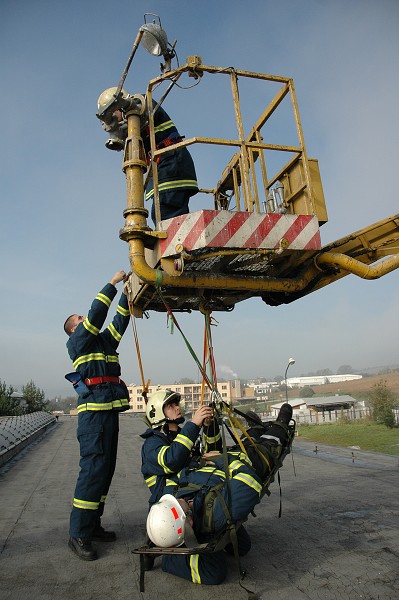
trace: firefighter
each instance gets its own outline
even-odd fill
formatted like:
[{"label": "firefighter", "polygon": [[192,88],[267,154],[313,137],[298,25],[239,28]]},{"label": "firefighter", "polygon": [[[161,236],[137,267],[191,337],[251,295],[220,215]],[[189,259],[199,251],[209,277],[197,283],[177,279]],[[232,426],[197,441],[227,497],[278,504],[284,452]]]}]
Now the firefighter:
[{"label": "firefighter", "polygon": [[126,273],[122,269],[116,273],[97,295],[92,304],[87,317],[74,314],[66,319],[64,329],[68,336],[67,349],[76,371],[65,376],[73,384],[78,396],[77,404],[78,416],[77,436],[80,446],[80,470],[76,485],[70,519],[70,536],[68,544],[71,550],[82,560],[96,560],[97,553],[92,546],[91,541],[108,542],[115,540],[116,536],[114,532],[104,530],[101,523],[105,500],[114,474],[117,454],[119,412],[129,409],[129,394],[126,386],[120,378],[121,373],[117,351],[119,343],[128,325],[130,316],[127,297],[122,292],[113,321],[104,331],[100,331],[104,323],[111,303],[117,293],[116,284],[127,279]]},{"label": "firefighter", "polygon": [[[200,430],[203,425],[203,447],[208,450],[220,450],[222,445],[219,428],[213,417],[213,409],[202,404],[194,414],[191,421],[187,421],[181,429],[180,425],[185,421],[180,408],[181,395],[169,389],[156,391],[148,400],[146,406],[146,420],[149,428],[140,436],[145,440],[142,449],[142,473],[151,493],[149,501],[150,508],[164,493],[165,486],[177,488],[179,480],[179,472],[187,465],[199,458],[200,452],[198,448]],[[152,570],[154,563],[154,557],[146,555],[144,559],[145,570]]]},{"label": "firefighter", "polygon": [[221,438],[218,426],[213,419],[213,411],[211,407],[203,405],[198,408],[191,420],[186,422],[181,429],[180,425],[185,421],[180,408],[181,395],[169,389],[157,390],[148,400],[146,406],[146,422],[150,427],[140,436],[145,440],[142,449],[142,464],[141,471],[151,493],[149,501],[150,505],[157,501],[164,492],[164,486],[178,486],[178,474],[189,462],[192,458],[196,443],[199,437],[201,426],[205,423],[203,430],[204,436],[204,448],[208,451],[221,449]]},{"label": "firefighter", "polygon": [[[262,435],[257,435],[257,443],[263,445],[264,452],[269,458],[269,469],[254,468],[250,460],[243,455],[239,456],[239,449],[235,447],[227,452],[229,468],[229,480],[227,484],[224,468],[224,455],[211,453],[205,455],[206,463],[195,470],[185,469],[179,474],[179,488],[165,487],[165,493],[157,503],[152,506],[147,518],[147,533],[154,545],[164,548],[179,546],[186,542],[187,534],[194,533],[197,544],[209,541],[212,537],[225,529],[228,522],[234,522],[237,527],[237,537],[236,548],[239,555],[245,554],[249,549],[241,543],[239,532],[243,530],[242,524],[262,497],[263,486],[279,457],[285,458],[284,450],[290,447],[292,440],[288,434],[288,424],[292,417],[292,409],[289,404],[283,404],[276,422],[264,425]],[[221,584],[227,575],[226,553],[222,551],[197,554],[166,554],[162,556],[162,570],[198,584]]]},{"label": "firefighter", "polygon": [[[189,199],[198,192],[195,167],[190,153],[184,145],[157,157],[159,199],[160,201],[161,220],[167,219],[189,213]],[[160,149],[182,141],[182,137],[178,131],[174,123],[164,109],[153,101],[154,112],[154,128],[156,147]],[[122,150],[127,136],[127,125],[123,110],[116,109],[106,123],[102,121],[103,127],[111,136],[106,144],[109,149]],[[146,111],[142,117],[142,127],[141,132],[148,165],[150,164],[150,142],[148,122],[148,114]],[[100,114],[113,98],[117,88],[113,87],[106,90],[101,94],[98,100],[98,109]],[[148,183],[145,195],[145,200],[154,200],[153,180],[151,176]],[[155,224],[155,211],[154,204],[152,204],[151,216]],[[122,98],[130,97],[126,91],[121,89]]]}]

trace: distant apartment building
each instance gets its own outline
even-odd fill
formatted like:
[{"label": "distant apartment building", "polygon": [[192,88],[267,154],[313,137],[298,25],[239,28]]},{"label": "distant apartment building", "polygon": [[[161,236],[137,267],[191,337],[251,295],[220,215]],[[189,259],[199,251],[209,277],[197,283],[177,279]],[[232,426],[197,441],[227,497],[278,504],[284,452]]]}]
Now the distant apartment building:
[{"label": "distant apartment building", "polygon": [[[184,401],[185,411],[188,413],[195,411],[201,404],[202,390],[202,384],[198,383],[180,384],[169,384],[151,385],[148,390],[149,397],[159,389],[170,389],[180,394]],[[231,380],[218,383],[218,390],[223,401],[229,404],[239,404],[254,397],[254,388],[242,386],[240,380]],[[142,396],[143,387],[135,384],[131,384],[127,386],[130,398],[130,410],[133,412],[145,412],[145,402]],[[203,400],[204,404],[211,402],[211,393],[207,385],[205,385]]]},{"label": "distant apartment building", "polygon": [[278,388],[281,385],[280,382],[272,381],[268,382],[267,382],[260,384],[255,384],[253,388],[256,396],[268,396],[273,390]]}]

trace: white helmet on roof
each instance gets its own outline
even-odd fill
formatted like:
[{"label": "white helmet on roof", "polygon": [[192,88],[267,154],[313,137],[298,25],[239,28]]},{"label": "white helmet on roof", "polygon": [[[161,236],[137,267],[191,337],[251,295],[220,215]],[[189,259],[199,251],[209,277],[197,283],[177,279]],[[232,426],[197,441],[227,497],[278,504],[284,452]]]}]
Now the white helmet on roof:
[{"label": "white helmet on roof", "polygon": [[[166,417],[163,410],[164,406],[170,403],[180,403],[181,399],[181,394],[170,389],[165,389],[163,390],[159,390],[150,396],[146,405],[146,414],[147,420],[151,428],[155,428],[159,427],[167,421]],[[182,423],[185,419],[182,418],[177,420]]]},{"label": "white helmet on roof", "polygon": [[186,520],[186,516],[184,511],[176,498],[170,494],[164,494],[157,503],[152,506],[149,512],[146,525],[148,537],[157,547],[173,547],[182,545],[184,542],[184,532]]}]

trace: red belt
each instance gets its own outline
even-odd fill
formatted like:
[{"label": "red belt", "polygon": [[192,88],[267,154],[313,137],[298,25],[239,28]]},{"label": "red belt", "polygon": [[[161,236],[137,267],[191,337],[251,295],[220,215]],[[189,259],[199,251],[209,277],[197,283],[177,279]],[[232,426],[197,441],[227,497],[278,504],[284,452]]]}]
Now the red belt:
[{"label": "red belt", "polygon": [[[171,138],[167,138],[159,143],[156,147],[156,149],[161,149],[178,143],[182,141],[183,141],[184,137],[176,136]],[[148,152],[147,159],[147,165],[148,167],[151,162],[151,154],[152,153]],[[155,160],[156,160],[157,164],[158,164],[162,157],[161,156],[157,156]]]},{"label": "red belt", "polygon": [[182,141],[183,141],[184,138],[179,136],[174,136],[176,137],[167,138],[159,143],[157,146],[157,149],[160,149],[171,145],[176,144]]},{"label": "red belt", "polygon": [[96,377],[85,379],[84,382],[87,386],[92,386],[110,382],[111,383],[120,383],[120,378],[118,377],[107,376],[104,376],[100,377]]}]

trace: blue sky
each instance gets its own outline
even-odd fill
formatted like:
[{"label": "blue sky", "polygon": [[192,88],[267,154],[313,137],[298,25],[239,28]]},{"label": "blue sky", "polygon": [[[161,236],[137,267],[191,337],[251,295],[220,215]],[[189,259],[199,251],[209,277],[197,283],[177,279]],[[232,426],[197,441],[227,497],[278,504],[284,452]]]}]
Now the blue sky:
[{"label": "blue sky", "polygon": [[[190,54],[199,54],[205,64],[238,68],[294,78],[308,155],[318,158],[330,222],[321,228],[322,245],[398,212],[396,184],[399,130],[398,108],[399,6],[396,0],[320,0],[240,1],[136,0],[115,5],[103,0],[34,0],[3,0],[0,7],[1,97],[2,135],[0,145],[1,180],[0,262],[0,380],[19,387],[32,379],[50,398],[73,393],[63,375],[72,369],[65,349],[64,318],[74,311],[84,314],[96,293],[118,268],[129,269],[127,244],[119,239],[126,196],[121,154],[105,150],[105,135],[95,116],[98,96],[106,87],[117,85],[145,12],[158,14],[171,41],[176,40],[181,65]],[[271,308],[258,299],[243,302],[231,313],[214,313],[219,324],[212,331],[219,376],[255,377],[282,374],[290,356],[297,358],[289,373],[293,376],[350,363],[354,369],[398,363],[398,271],[369,282],[350,276],[287,306]],[[177,331],[171,336],[164,315],[151,314],[150,318],[137,321],[145,377],[156,383],[174,382],[182,377],[198,377],[196,367]],[[216,88],[212,97],[199,88],[180,92],[164,105],[184,136],[205,135],[197,129],[192,99],[198,91],[208,130],[204,133],[219,136],[220,95]],[[148,80],[159,74],[159,62],[139,47],[124,88],[133,93],[145,91]],[[124,380],[141,384],[132,333],[128,330],[119,348]],[[203,320],[199,314],[176,316],[200,357],[202,352]],[[209,157],[197,156],[196,163],[200,187],[209,187],[216,168]]]}]

